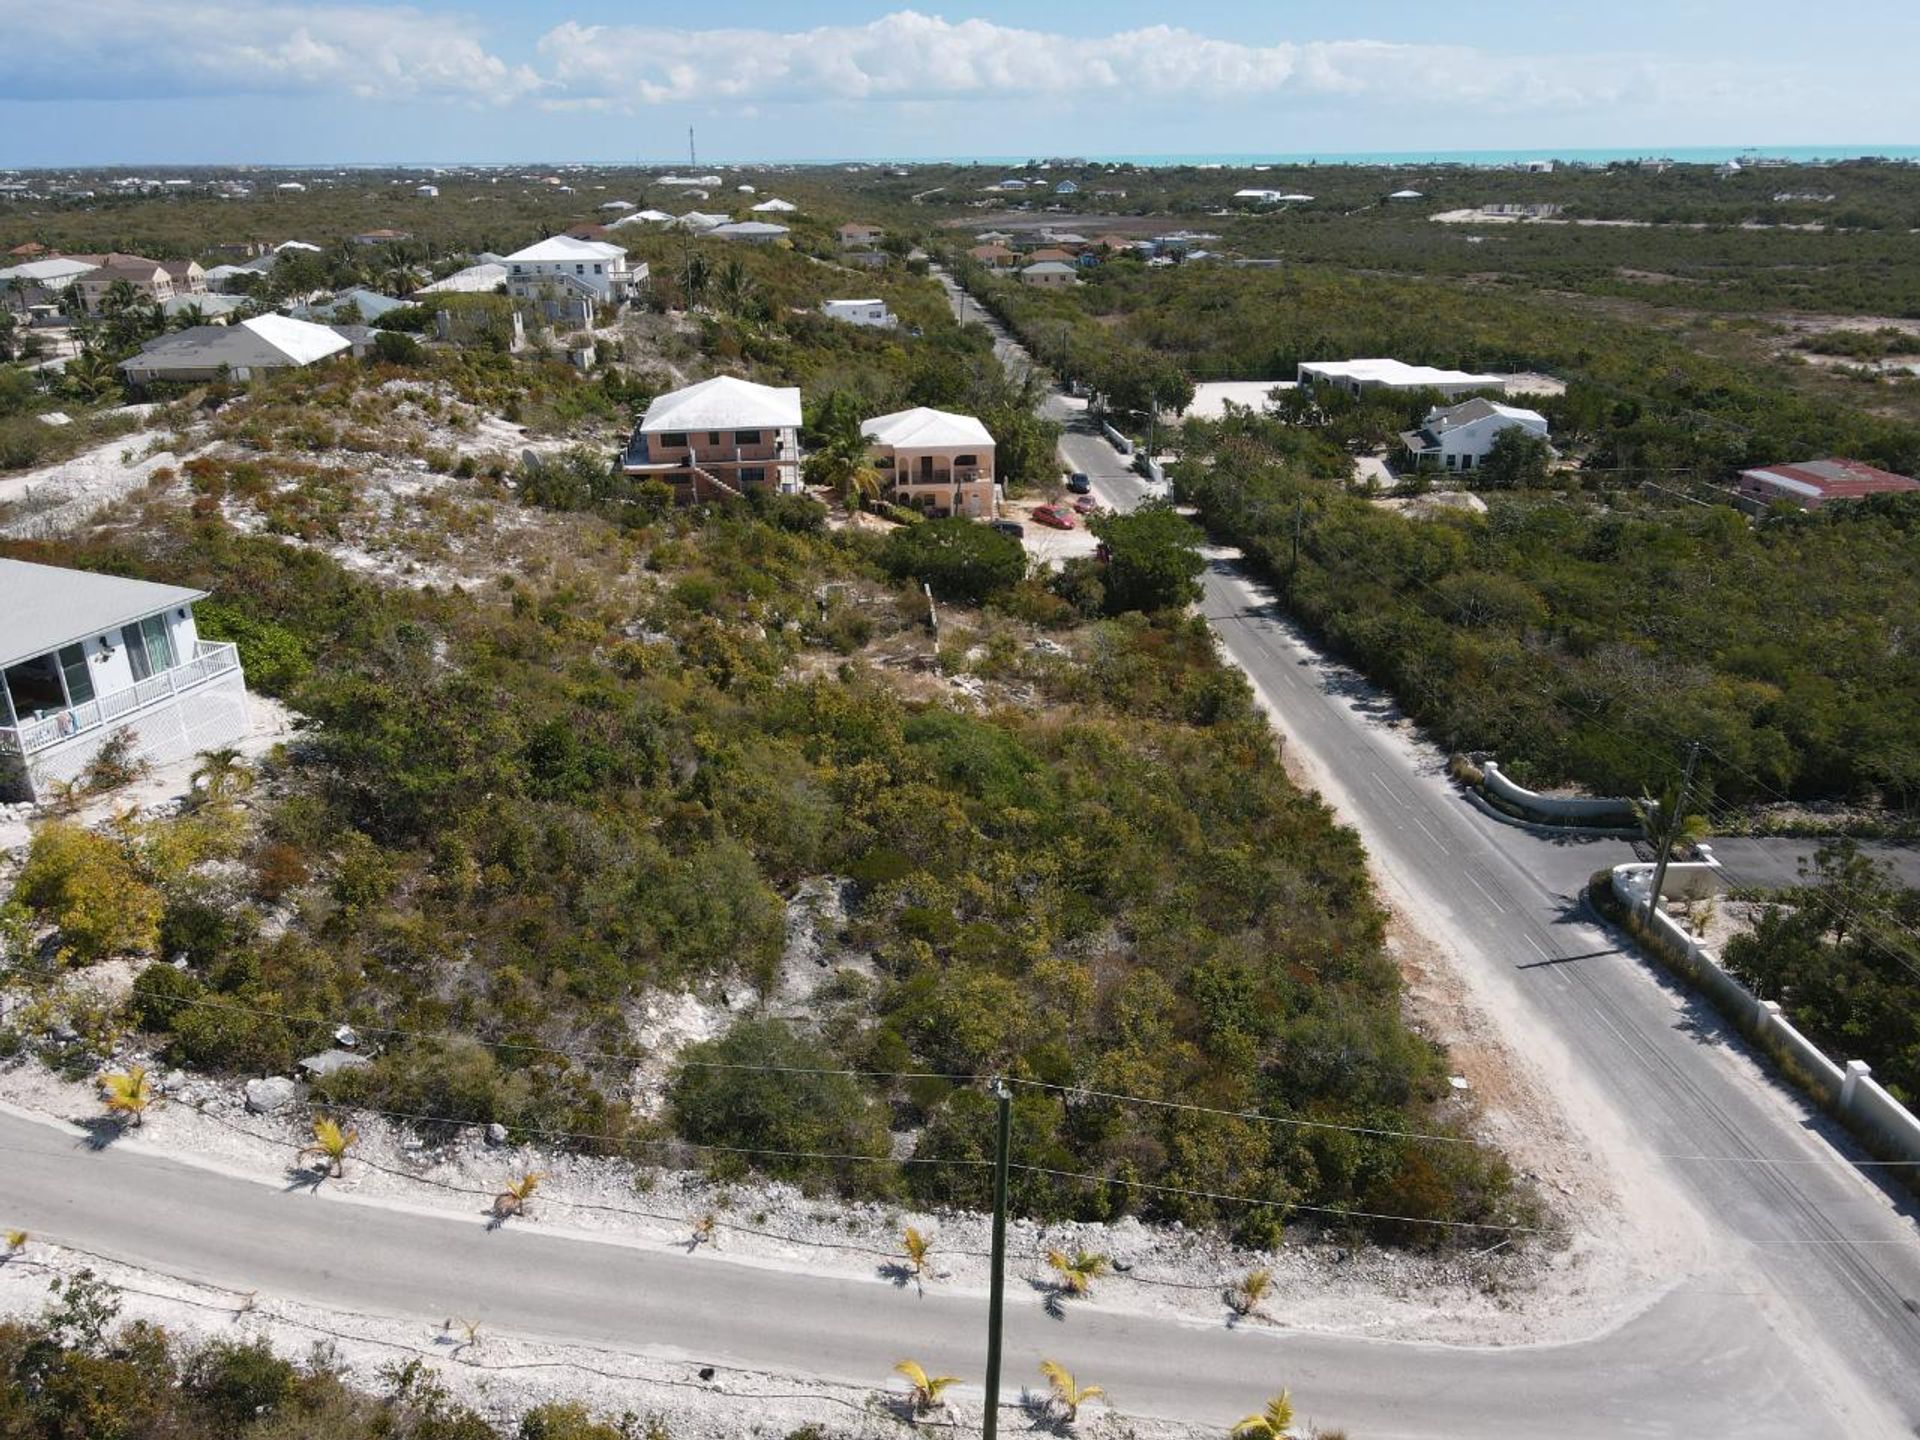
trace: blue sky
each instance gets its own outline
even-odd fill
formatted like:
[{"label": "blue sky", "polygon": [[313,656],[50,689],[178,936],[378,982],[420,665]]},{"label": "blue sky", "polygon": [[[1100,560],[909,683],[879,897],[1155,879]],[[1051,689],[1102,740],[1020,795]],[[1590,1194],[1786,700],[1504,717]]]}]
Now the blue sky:
[{"label": "blue sky", "polygon": [[824,0],[715,0],[673,7],[648,0],[384,4],[374,0],[0,0],[0,33],[19,62],[0,72],[0,166],[112,163],[678,159],[691,123],[709,160],[954,155],[1622,148],[1920,144],[1920,93],[1909,68],[1920,34],[1917,0],[1853,0],[1817,8],[1760,0],[1478,3],[1108,0],[1040,6],[975,0],[963,8]]}]

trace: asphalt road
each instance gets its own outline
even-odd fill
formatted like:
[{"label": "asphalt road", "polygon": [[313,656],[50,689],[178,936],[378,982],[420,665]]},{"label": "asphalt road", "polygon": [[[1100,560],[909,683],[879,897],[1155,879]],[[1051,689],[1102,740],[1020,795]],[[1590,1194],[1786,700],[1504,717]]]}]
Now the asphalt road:
[{"label": "asphalt road", "polygon": [[[503,1229],[244,1180],[121,1143],[96,1151],[81,1133],[0,1112],[0,1204],[8,1224],[194,1281],[416,1323],[422,1342],[449,1315],[479,1320],[487,1331],[644,1354],[693,1371],[709,1363],[878,1387],[896,1360],[909,1356],[951,1372],[977,1377],[984,1364],[984,1296],[930,1286],[924,1296],[888,1283],[735,1263],[714,1252],[632,1246],[510,1225]],[[1083,1300],[1051,1319],[1038,1293],[1021,1288],[1009,1294],[1006,1360],[1010,1403],[1048,1357],[1109,1388],[1117,1406],[1131,1414],[1223,1427],[1290,1385],[1306,1414],[1373,1440],[1439,1436],[1499,1440],[1633,1435],[1787,1437],[1859,1435],[1800,1386],[1790,1347],[1763,1327],[1728,1325],[1728,1301],[1713,1293],[1676,1293],[1622,1329],[1590,1343],[1549,1348],[1469,1349],[1309,1336],[1272,1328],[1131,1317]]]},{"label": "asphalt road", "polygon": [[[1053,1320],[1032,1293],[1016,1294],[1009,1312],[1008,1376],[1028,1380],[1043,1355],[1107,1386],[1126,1412],[1221,1426],[1288,1384],[1314,1417],[1374,1440],[1402,1437],[1843,1437],[1912,1433],[1920,1412],[1920,1256],[1910,1216],[1837,1157],[1862,1158],[1789,1093],[1759,1077],[1709,1011],[1672,991],[1583,914],[1577,894],[1587,873],[1624,853],[1616,842],[1546,840],[1470,809],[1395,724],[1390,707],[1299,643],[1268,601],[1222,560],[1206,576],[1205,613],[1267,697],[1291,743],[1328,779],[1328,795],[1362,831],[1389,884],[1441,918],[1464,962],[1517,1006],[1541,1059],[1614,1118],[1596,1131],[1627,1135],[1650,1185],[1715,1237],[1711,1259],[1677,1274],[1667,1296],[1627,1323],[1580,1344],[1495,1350],[1367,1341],[1129,1316],[1078,1303]],[[449,1313],[479,1319],[492,1329],[666,1357],[876,1385],[903,1355],[973,1375],[982,1361],[982,1297],[933,1289],[924,1297],[888,1285],[513,1227],[489,1234],[478,1223],[284,1190],[120,1145],[95,1152],[79,1135],[0,1112],[0,1217],[43,1238],[218,1285],[435,1325]],[[1100,439],[1075,433],[1063,448],[1109,504],[1135,504],[1143,488]]]},{"label": "asphalt road", "polygon": [[[1360,832],[1389,883],[1416,901],[1415,912],[1444,915],[1456,953],[1517,1005],[1534,1044],[1614,1108],[1622,1132],[1742,1264],[1692,1277],[1686,1282],[1726,1287],[1718,1299],[1718,1333],[1755,1335],[1784,1324],[1810,1370],[1836,1361],[1891,1413],[1900,1435],[1920,1432],[1920,1253],[1914,1204],[1841,1162],[1870,1158],[1787,1088],[1757,1074],[1746,1045],[1706,1006],[1623,948],[1583,907],[1580,891],[1593,871],[1632,857],[1624,842],[1550,836],[1502,823],[1473,808],[1444,776],[1441,757],[1412,742],[1389,700],[1308,646],[1275,604],[1228,559],[1216,558],[1204,578],[1204,611],[1230,654],[1263,692],[1285,737],[1329,783],[1330,797]],[[1147,486],[1102,438],[1083,430],[1069,432],[1061,447],[1072,468],[1088,472],[1104,502],[1126,509],[1146,498]],[[1670,1417],[1663,1404],[1615,1411],[1635,1434]],[[1737,847],[1743,870],[1760,854],[1792,871],[1780,846]],[[1731,1413],[1701,1433],[1750,1434]],[[1611,1388],[1614,1376],[1596,1368],[1594,1386]],[[1863,1417],[1851,1433],[1872,1433]]]}]

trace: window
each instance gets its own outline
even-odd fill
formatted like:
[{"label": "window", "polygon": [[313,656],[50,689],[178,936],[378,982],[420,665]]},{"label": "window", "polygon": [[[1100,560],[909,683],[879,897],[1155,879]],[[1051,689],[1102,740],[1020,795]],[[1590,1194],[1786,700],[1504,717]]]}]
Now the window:
[{"label": "window", "polygon": [[1457,457],[1450,453],[1445,456],[1445,464],[1448,469],[1456,468],[1456,463]]},{"label": "window", "polygon": [[974,466],[978,464],[978,459],[976,455],[968,454],[960,454],[955,457],[954,464],[958,466]]},{"label": "window", "polygon": [[764,467],[744,467],[739,470],[739,481],[744,484],[755,484],[764,483],[766,479],[766,472]]},{"label": "window", "polygon": [[718,447],[723,443],[721,432],[709,432],[708,439],[708,445]]},{"label": "window", "polygon": [[156,616],[122,627],[121,635],[127,647],[135,681],[145,680],[154,674],[171,668],[175,663],[171,644],[163,618]]},{"label": "window", "polygon": [[584,264],[576,264],[575,269],[576,275],[584,275],[585,271]]},{"label": "window", "polygon": [[678,448],[684,448],[687,444],[687,435],[683,432],[664,432],[659,437],[659,442],[663,447]]},{"label": "window", "polygon": [[94,699],[94,691],[84,647],[77,643],[62,648],[58,653],[59,662],[64,676],[70,705],[81,705]]},{"label": "window", "polygon": [[602,264],[596,263],[593,268],[596,275],[600,275],[604,273],[604,267]]},{"label": "window", "polygon": [[761,432],[754,430],[735,432],[735,444],[743,446],[757,445],[762,443]]}]

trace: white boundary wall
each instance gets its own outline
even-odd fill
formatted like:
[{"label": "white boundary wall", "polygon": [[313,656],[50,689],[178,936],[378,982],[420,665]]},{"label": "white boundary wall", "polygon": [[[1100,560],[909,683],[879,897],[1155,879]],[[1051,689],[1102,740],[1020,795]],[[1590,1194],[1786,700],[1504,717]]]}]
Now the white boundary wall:
[{"label": "white boundary wall", "polygon": [[1504,775],[1497,763],[1490,760],[1481,765],[1485,789],[1494,797],[1525,812],[1531,817],[1547,821],[1563,820],[1616,821],[1622,824],[1634,824],[1636,819],[1631,803],[1621,799],[1547,796],[1521,786]]},{"label": "white boundary wall", "polygon": [[[1785,1019],[1777,1002],[1760,1000],[1721,965],[1720,960],[1662,910],[1654,910],[1652,927],[1665,955],[1733,1021],[1765,1048],[1791,1061],[1822,1101],[1832,1106],[1844,1122],[1902,1159],[1920,1161],[1920,1120],[1872,1078],[1866,1062],[1855,1060],[1838,1065]],[[1653,866],[1643,863],[1614,866],[1610,882],[1616,899],[1643,917]],[[1662,889],[1667,896],[1698,895],[1699,878],[1689,872],[1717,870],[1711,865],[1671,865]]]}]

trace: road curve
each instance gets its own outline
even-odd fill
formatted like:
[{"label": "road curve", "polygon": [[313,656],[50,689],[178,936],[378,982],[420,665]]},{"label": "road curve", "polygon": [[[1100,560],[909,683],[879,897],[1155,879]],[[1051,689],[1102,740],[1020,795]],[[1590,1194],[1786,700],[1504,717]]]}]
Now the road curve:
[{"label": "road curve", "polygon": [[[80,1131],[0,1111],[0,1205],[7,1220],[51,1243],[71,1245],[206,1284],[420,1323],[423,1336],[449,1314],[483,1321],[490,1332],[599,1347],[695,1366],[706,1362],[878,1387],[895,1360],[908,1356],[971,1377],[984,1366],[984,1297],[931,1286],[924,1297],[890,1284],[738,1263],[716,1255],[510,1226],[490,1233],[482,1224],[238,1178],[122,1142],[98,1151]],[[1767,1329],[1737,1324],[1738,1307],[1718,1293],[1678,1291],[1621,1328],[1592,1341],[1565,1346],[1474,1349],[1299,1334],[1272,1329],[1114,1313],[1095,1301],[1069,1303],[1063,1320],[1050,1318],[1036,1293],[1022,1288],[1009,1297],[1006,1372],[1016,1386],[1049,1357],[1108,1386],[1119,1409],[1140,1416],[1224,1427],[1286,1384],[1310,1414],[1372,1440],[1475,1436],[1477,1440],[1643,1436],[1838,1437],[1855,1433],[1800,1387],[1790,1348]]]}]

